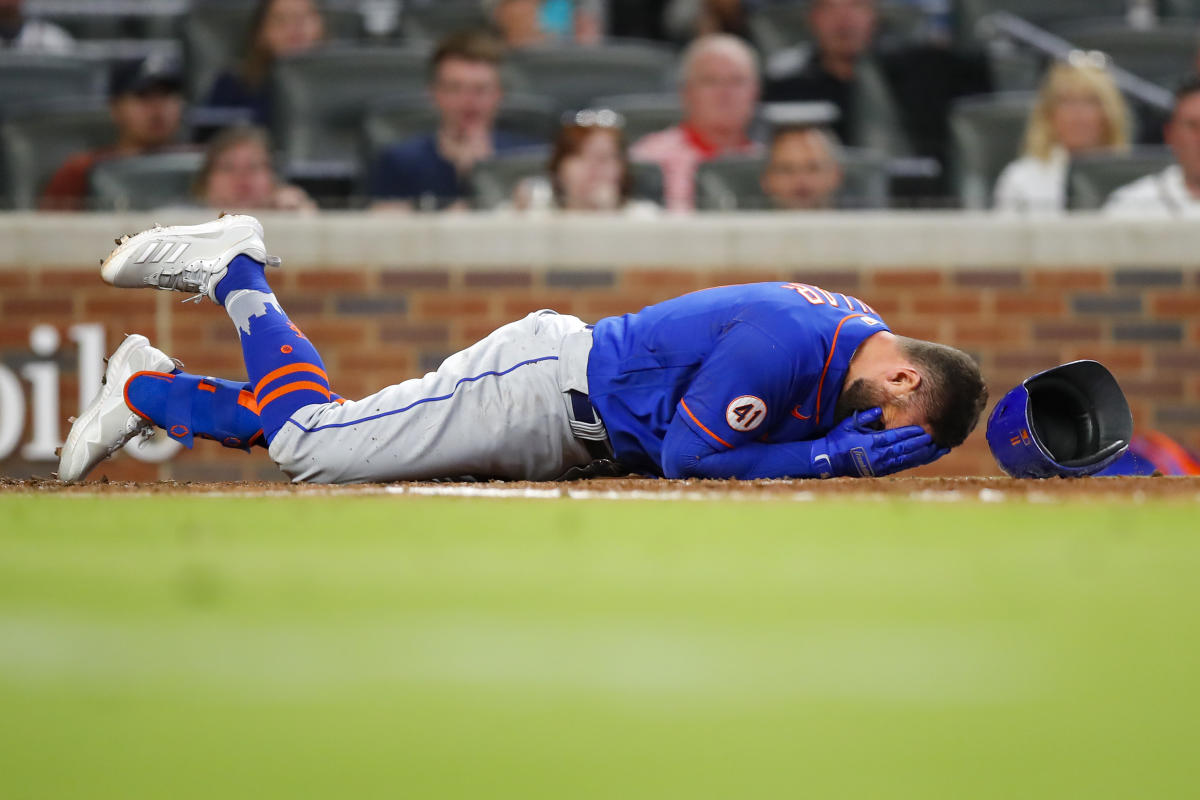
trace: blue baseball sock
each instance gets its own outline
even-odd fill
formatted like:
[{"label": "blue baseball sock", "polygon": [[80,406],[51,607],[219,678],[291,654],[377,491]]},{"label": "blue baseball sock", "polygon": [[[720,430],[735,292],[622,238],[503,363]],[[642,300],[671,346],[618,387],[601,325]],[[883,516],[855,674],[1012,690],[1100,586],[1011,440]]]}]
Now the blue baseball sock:
[{"label": "blue baseball sock", "polygon": [[215,294],[238,329],[248,376],[266,440],[270,442],[297,409],[314,404],[327,404],[333,400],[324,366],[317,351],[296,325],[288,319],[266,281],[262,264],[244,256],[238,256],[231,262],[228,272],[216,287]]},{"label": "blue baseball sock", "polygon": [[124,386],[126,404],[136,413],[166,431],[170,437],[190,448],[195,436],[215,440],[227,447],[249,450],[254,445],[266,445],[253,396],[246,384],[176,371],[172,373],[140,372],[133,375]]}]

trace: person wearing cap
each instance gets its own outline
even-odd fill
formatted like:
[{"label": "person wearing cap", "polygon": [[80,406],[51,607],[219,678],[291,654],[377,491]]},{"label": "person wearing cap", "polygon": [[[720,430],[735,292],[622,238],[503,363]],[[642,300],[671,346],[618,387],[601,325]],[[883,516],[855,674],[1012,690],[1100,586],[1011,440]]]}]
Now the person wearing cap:
[{"label": "person wearing cap", "polygon": [[54,23],[26,16],[23,12],[23,0],[0,0],[0,51],[8,49],[29,53],[37,53],[53,55],[70,55],[75,49],[75,41],[67,31]]},{"label": "person wearing cap", "polygon": [[669,211],[691,211],[695,204],[695,173],[700,163],[724,156],[753,155],[760,152],[761,146],[749,137],[749,128],[754,116],[759,93],[758,60],[753,50],[740,39],[728,34],[712,34],[698,39],[684,51],[681,69],[684,118],[679,125],[644,136],[633,145],[630,152],[634,160],[659,164],[663,174],[666,205]]},{"label": "person wearing cap", "polygon": [[174,60],[156,58],[152,56],[138,62],[121,65],[113,71],[110,86],[110,113],[117,130],[117,140],[109,146],[76,154],[68,158],[53,175],[43,193],[40,204],[43,210],[84,210],[86,206],[89,176],[96,163],[104,159],[150,154],[170,148],[176,141],[180,132],[183,112],[182,79]]},{"label": "person wearing cap", "polygon": [[468,195],[466,180],[476,164],[504,151],[528,147],[537,143],[519,135],[495,129],[495,121],[503,96],[500,67],[503,50],[500,44],[486,34],[468,32],[451,35],[439,45],[430,60],[430,93],[439,117],[438,130],[390,145],[379,156],[370,175],[370,192],[377,210],[445,209],[461,205]]}]

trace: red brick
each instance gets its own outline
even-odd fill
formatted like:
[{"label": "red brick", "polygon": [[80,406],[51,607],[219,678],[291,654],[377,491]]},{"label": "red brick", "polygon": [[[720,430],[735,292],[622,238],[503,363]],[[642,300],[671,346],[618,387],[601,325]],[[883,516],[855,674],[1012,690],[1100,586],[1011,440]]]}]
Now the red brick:
[{"label": "red brick", "polygon": [[985,322],[963,319],[952,321],[949,342],[958,348],[973,345],[1014,344],[1028,341],[1028,326],[1024,324]]},{"label": "red brick", "polygon": [[1057,315],[1065,314],[1066,307],[1064,299],[1061,295],[1037,293],[1015,292],[997,292],[995,299],[995,310],[998,315],[1027,315],[1034,316]]},{"label": "red brick", "polygon": [[1103,334],[1101,323],[1088,321],[1084,322],[1074,321],[1050,321],[1046,322],[1037,322],[1033,327],[1033,339],[1038,342],[1096,342],[1101,340]]},{"label": "red brick", "polygon": [[388,270],[381,273],[380,278],[380,285],[386,289],[448,289],[451,284],[451,274],[446,270]]},{"label": "red brick", "polygon": [[30,331],[35,323],[22,321],[17,322],[6,320],[0,320],[0,348],[27,349]]},{"label": "red brick", "polygon": [[501,312],[506,318],[518,319],[534,311],[545,309],[551,309],[566,314],[574,313],[578,295],[562,292],[555,293],[539,292],[500,296],[498,299]]},{"label": "red brick", "polygon": [[92,288],[102,286],[98,268],[83,270],[49,270],[38,273],[38,285],[47,288],[64,288],[68,289],[81,288]]},{"label": "red brick", "polygon": [[938,315],[955,316],[964,315],[977,317],[982,312],[982,305],[979,293],[938,293],[928,294],[922,293],[913,300],[913,308],[916,313],[924,315]]},{"label": "red brick", "polygon": [[302,290],[365,291],[368,287],[368,273],[343,271],[320,270],[318,271],[307,271],[299,273],[296,280],[296,287]]},{"label": "red brick", "polygon": [[336,365],[339,374],[344,373],[368,373],[384,371],[399,374],[413,371],[414,359],[411,353],[399,348],[386,348],[371,353],[353,352],[339,354]]},{"label": "red brick", "polygon": [[931,341],[943,341],[944,332],[942,324],[938,321],[926,322],[907,321],[902,324],[890,326],[895,334],[912,338]]},{"label": "red brick", "polygon": [[1040,348],[1035,351],[1020,350],[1010,351],[1005,350],[994,354],[993,363],[998,369],[1007,369],[1020,371],[1027,370],[1025,377],[1035,372],[1055,366],[1061,363],[1058,355],[1058,351],[1053,348]]},{"label": "red brick", "polygon": [[360,347],[373,345],[375,341],[372,324],[362,320],[343,318],[317,318],[306,322],[301,326],[304,333],[319,350],[325,347],[346,345]]},{"label": "red brick", "polygon": [[[1200,374],[1192,378],[1190,382],[1189,391],[1190,392],[1189,399],[1196,401],[1200,401]],[[1197,436],[1200,436],[1200,432],[1197,432]]]},{"label": "red brick", "polygon": [[[809,284],[833,292],[842,292],[850,294],[857,294],[863,287],[863,277],[857,270],[804,270],[793,274],[788,277],[788,281]],[[873,305],[873,301],[867,300]]]},{"label": "red brick", "polygon": [[467,318],[484,316],[489,312],[490,302],[487,296],[479,294],[469,295],[426,295],[412,300],[411,313],[414,317],[452,320],[458,318]]},{"label": "red brick", "polygon": [[1130,373],[1138,371],[1144,368],[1148,362],[1147,350],[1138,346],[1118,346],[1104,345],[1078,344],[1067,348],[1063,352],[1064,360],[1069,361],[1087,359],[1099,361],[1111,370]]},{"label": "red brick", "polygon": [[885,296],[876,297],[870,300],[864,300],[880,315],[887,319],[889,315],[899,314],[901,309],[901,304],[900,297],[894,294],[890,294]]},{"label": "red brick", "polygon": [[1182,399],[1184,395],[1184,380],[1180,377],[1155,376],[1150,378],[1136,378],[1124,377],[1119,380],[1120,385],[1126,395],[1133,397],[1143,397],[1156,402],[1165,400],[1172,401],[1177,401]]},{"label": "red brick", "polygon": [[1031,277],[1033,286],[1038,289],[1070,289],[1074,290],[1083,289],[1103,289],[1109,285],[1109,273],[1100,269],[1077,270],[1033,270]]},{"label": "red brick", "polygon": [[[940,287],[945,279],[944,273],[937,270],[890,270],[875,272],[871,277],[874,286],[880,288],[905,289],[927,289]],[[868,298],[867,302],[871,302]]]},{"label": "red brick", "polygon": [[457,329],[452,341],[461,349],[477,342],[488,336],[505,323],[488,319],[464,321]]},{"label": "red brick", "polygon": [[155,298],[152,292],[136,292],[128,291],[107,293],[101,295],[85,297],[83,304],[83,311],[85,315],[93,315],[117,317],[153,313],[155,309]]},{"label": "red brick", "polygon": [[32,273],[28,270],[0,268],[0,289],[24,289],[31,285],[32,281]]},{"label": "red brick", "polygon": [[1157,296],[1152,301],[1151,307],[1155,316],[1179,317],[1192,318],[1200,316],[1200,293],[1179,293]]},{"label": "red brick", "polygon": [[71,296],[66,294],[59,294],[48,296],[10,296],[5,298],[3,305],[3,310],[6,317],[42,318],[56,316],[68,317],[72,315],[73,309],[73,300]]},{"label": "red brick", "polygon": [[464,286],[470,289],[483,289],[521,287],[530,287],[533,283],[533,274],[527,270],[515,270],[513,271],[477,271],[467,272],[463,278]]},{"label": "red brick", "polygon": [[619,285],[626,289],[634,291],[648,290],[655,291],[667,291],[673,295],[687,293],[706,287],[699,274],[691,271],[673,270],[636,270],[620,274],[618,281]]},{"label": "red brick", "polygon": [[389,344],[418,345],[444,345],[449,339],[449,325],[445,322],[412,323],[402,322],[388,322],[383,324],[380,330],[380,340]]},{"label": "red brick", "polygon": [[581,316],[585,322],[594,322],[602,317],[619,315],[636,312],[648,305],[666,299],[670,295],[658,296],[643,294],[634,295],[626,293],[598,293],[583,293],[580,297],[582,308]]},{"label": "red brick", "polygon": [[700,273],[702,284],[706,287],[725,286],[761,282],[770,282],[777,281],[782,284],[794,280],[793,276],[786,276],[778,270],[763,270],[718,270]]}]

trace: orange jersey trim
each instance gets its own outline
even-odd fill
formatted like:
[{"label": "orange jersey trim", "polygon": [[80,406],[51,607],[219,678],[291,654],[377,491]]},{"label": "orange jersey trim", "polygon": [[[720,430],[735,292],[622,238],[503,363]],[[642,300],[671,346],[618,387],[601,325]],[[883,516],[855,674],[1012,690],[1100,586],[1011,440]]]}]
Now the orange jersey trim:
[{"label": "orange jersey trim", "polygon": [[837,341],[842,326],[848,321],[852,319],[866,316],[865,314],[859,313],[844,316],[837,326],[831,344],[827,359],[824,366],[818,386],[816,409],[815,413],[818,420],[820,419],[823,384],[836,349]]},{"label": "orange jersey trim", "polygon": [[701,422],[697,418],[690,410],[681,398],[680,405],[682,408],[692,420],[698,426],[707,434],[726,447],[732,449],[733,446],[714,433]]},{"label": "orange jersey trim", "polygon": [[328,400],[330,392],[325,386],[312,382],[300,381],[287,384],[275,390],[260,400],[258,405],[259,409],[265,408],[268,404],[285,395],[298,391],[302,391],[306,390],[315,391],[323,395]]},{"label": "orange jersey trim", "polygon": [[286,375],[298,372],[309,372],[320,376],[328,385],[328,377],[324,370],[316,365],[307,363],[288,364],[269,373],[255,386],[254,395],[258,396],[268,384],[277,379]]}]

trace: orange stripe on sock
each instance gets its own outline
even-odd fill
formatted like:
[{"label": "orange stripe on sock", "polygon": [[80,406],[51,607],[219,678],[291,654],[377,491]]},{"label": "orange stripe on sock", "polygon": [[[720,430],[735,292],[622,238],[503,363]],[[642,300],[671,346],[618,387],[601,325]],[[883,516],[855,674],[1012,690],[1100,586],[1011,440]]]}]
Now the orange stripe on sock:
[{"label": "orange stripe on sock", "polygon": [[271,372],[258,382],[254,390],[254,395],[258,396],[268,384],[277,379],[286,375],[298,372],[308,372],[316,374],[323,378],[328,384],[328,377],[324,370],[317,365],[306,363],[296,363],[281,367]]},{"label": "orange stripe on sock", "polygon": [[257,415],[258,413],[258,406],[252,393],[247,390],[240,390],[238,397],[238,404]]},{"label": "orange stripe on sock", "polygon": [[302,391],[306,390],[315,391],[321,394],[328,400],[330,393],[327,387],[313,382],[294,382],[285,385],[275,390],[260,400],[258,406],[260,410],[264,408],[273,401],[285,395],[298,391]]},{"label": "orange stripe on sock", "polygon": [[707,428],[704,424],[699,421],[686,405],[686,404],[681,398],[680,405],[682,408],[695,423],[705,432],[721,444],[728,448],[733,448],[730,444]]}]

